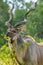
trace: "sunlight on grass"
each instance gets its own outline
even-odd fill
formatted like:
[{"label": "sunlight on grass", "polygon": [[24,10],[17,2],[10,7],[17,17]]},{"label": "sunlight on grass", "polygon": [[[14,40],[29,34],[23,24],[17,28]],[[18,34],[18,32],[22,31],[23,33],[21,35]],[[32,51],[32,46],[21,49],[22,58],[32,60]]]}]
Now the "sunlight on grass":
[{"label": "sunlight on grass", "polygon": [[[14,57],[14,60],[11,58],[11,56],[9,48],[7,45],[3,45],[0,49],[0,65],[14,65],[18,65],[15,59]],[[14,64],[13,63],[14,61]]]}]

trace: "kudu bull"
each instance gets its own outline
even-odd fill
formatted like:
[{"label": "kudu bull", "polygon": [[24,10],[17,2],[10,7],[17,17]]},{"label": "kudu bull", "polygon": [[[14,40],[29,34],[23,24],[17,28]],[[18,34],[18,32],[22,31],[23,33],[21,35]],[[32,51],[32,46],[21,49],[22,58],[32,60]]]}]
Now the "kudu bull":
[{"label": "kudu bull", "polygon": [[[11,39],[7,42],[9,42],[9,46],[11,53],[14,53],[12,54],[16,53],[15,59],[16,59],[19,64],[19,65],[23,65],[22,64],[24,61],[24,65],[29,65],[27,64],[32,65],[43,65],[43,46],[41,46],[37,44],[35,43],[37,43],[31,36],[27,35],[24,31],[24,28],[23,30],[19,28],[18,30],[18,26],[23,25],[21,24],[26,24],[27,22],[27,20],[25,19],[25,20],[20,22],[21,23],[18,23],[13,26],[10,24],[10,22],[12,19],[12,12],[14,8],[14,3],[13,6],[9,13],[10,14],[10,18],[9,19],[6,23],[6,24],[8,28],[7,32],[7,36],[11,37],[9,38]],[[25,16],[23,17],[26,18],[27,16],[27,13],[28,15],[31,11],[35,10],[37,2],[35,3],[35,7],[26,12]],[[14,48],[15,49],[12,49],[12,45]],[[21,33],[21,31],[22,31],[22,32]]]}]

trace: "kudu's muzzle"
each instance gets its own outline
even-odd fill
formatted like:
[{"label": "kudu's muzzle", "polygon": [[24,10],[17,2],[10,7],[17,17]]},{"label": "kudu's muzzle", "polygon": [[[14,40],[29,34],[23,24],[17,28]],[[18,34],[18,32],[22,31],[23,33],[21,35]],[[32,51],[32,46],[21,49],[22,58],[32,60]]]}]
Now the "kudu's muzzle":
[{"label": "kudu's muzzle", "polygon": [[10,42],[13,43],[14,41],[12,35],[13,34],[9,32],[5,35],[9,37],[10,37]]}]

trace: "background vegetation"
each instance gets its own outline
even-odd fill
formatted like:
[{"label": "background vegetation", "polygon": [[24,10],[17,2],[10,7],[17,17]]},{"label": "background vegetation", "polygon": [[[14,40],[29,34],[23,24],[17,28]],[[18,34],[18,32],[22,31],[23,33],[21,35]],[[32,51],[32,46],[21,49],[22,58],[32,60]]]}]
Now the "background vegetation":
[{"label": "background vegetation", "polygon": [[[12,65],[12,61],[9,49],[8,44],[7,44],[5,39],[4,39],[3,35],[6,34],[7,30],[6,32],[7,28],[5,25],[5,22],[8,20],[9,16],[8,12],[9,6],[9,4],[7,4],[8,2],[8,0],[4,0],[6,1],[4,3],[3,0],[0,0],[0,65]],[[40,0],[40,2],[39,0],[35,11],[32,12],[28,15],[27,20],[28,21],[26,25],[27,27],[27,31],[26,31],[29,35],[33,36],[36,40],[36,41],[41,42],[43,42],[43,0]],[[15,11],[13,12],[14,14],[13,19],[11,23],[12,25],[23,20],[23,17],[26,12],[27,8],[29,8],[34,5],[34,2],[30,1],[29,3],[24,1],[25,0],[14,0],[15,7]],[[15,60],[15,65],[16,65],[17,62]],[[22,6],[19,5],[21,5],[22,3]],[[19,1],[19,4],[18,3]],[[11,7],[12,6],[10,6],[10,7]]]}]

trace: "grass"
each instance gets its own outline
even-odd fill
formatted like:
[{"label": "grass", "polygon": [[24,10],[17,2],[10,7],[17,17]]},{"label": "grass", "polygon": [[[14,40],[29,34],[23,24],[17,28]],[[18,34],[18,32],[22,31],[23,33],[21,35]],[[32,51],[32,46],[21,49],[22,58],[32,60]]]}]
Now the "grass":
[{"label": "grass", "polygon": [[[14,65],[18,65],[15,59],[13,60],[10,53],[9,46],[8,48],[7,44],[3,45],[0,49],[0,65]],[[13,63],[14,60],[14,64]]]},{"label": "grass", "polygon": [[43,38],[38,38],[34,37],[34,38],[38,43],[43,42]]}]

